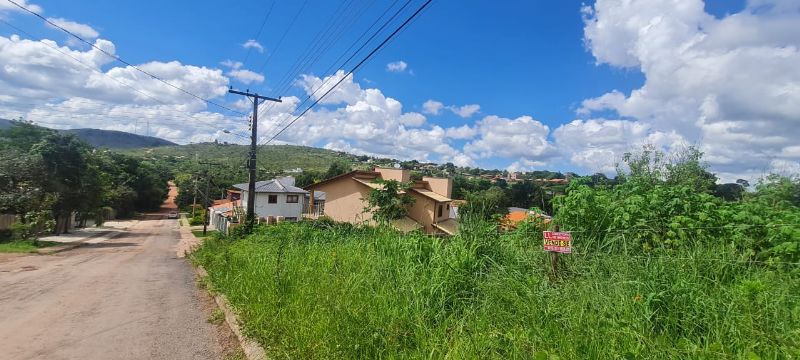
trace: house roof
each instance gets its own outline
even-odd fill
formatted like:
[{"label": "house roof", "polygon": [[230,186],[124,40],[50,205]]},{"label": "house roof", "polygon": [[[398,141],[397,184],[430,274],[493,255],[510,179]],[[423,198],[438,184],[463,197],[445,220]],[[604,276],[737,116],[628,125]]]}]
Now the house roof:
[{"label": "house roof", "polygon": [[[344,174],[324,180],[320,182],[306,186],[305,189],[311,189],[321,185],[349,178],[372,189],[382,189],[384,185],[372,182],[381,175],[377,172],[356,170]],[[424,188],[412,188],[411,191],[414,191],[435,201],[440,202],[448,202],[452,200],[445,196]],[[422,184],[427,184],[424,182],[419,182]]]},{"label": "house roof", "polygon": [[354,177],[353,180],[357,182],[367,186],[373,189],[383,189],[383,185],[382,184],[374,183],[370,181],[367,181],[360,179]]},{"label": "house roof", "polygon": [[337,181],[342,179],[351,178],[358,178],[373,179],[377,178],[380,174],[376,172],[359,170],[356,170],[329,178],[313,184],[306,186],[305,189],[311,189],[321,185]]},{"label": "house roof", "polygon": [[453,200],[449,198],[443,195],[442,195],[430,190],[422,188],[412,188],[411,190],[429,198],[432,199],[437,202],[449,202]]},{"label": "house roof", "polygon": [[454,219],[447,219],[437,223],[431,224],[435,227],[450,235],[457,235],[459,227],[459,223]]},{"label": "house roof", "polygon": [[[326,199],[326,193],[321,191],[314,191],[314,199],[317,201],[325,201]],[[308,194],[307,193],[306,198],[310,197],[310,194]]]},{"label": "house roof", "polygon": [[[256,193],[293,193],[304,194],[308,193],[307,191],[295,186],[288,184],[282,182],[281,179],[274,179],[266,181],[256,181]],[[240,183],[232,186],[243,191],[247,191],[249,183]]]},{"label": "house roof", "polygon": [[229,201],[220,204],[216,204],[210,207],[208,207],[214,211],[214,212],[225,213],[233,210],[234,207],[239,205],[240,201]]},{"label": "house roof", "polygon": [[391,225],[396,229],[401,232],[406,233],[422,228],[422,225],[408,216],[404,216],[404,217],[397,219],[391,221]]}]

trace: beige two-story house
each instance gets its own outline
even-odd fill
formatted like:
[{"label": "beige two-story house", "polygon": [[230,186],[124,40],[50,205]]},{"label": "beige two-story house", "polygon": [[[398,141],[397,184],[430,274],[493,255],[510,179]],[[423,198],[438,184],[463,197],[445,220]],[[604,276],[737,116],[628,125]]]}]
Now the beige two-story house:
[{"label": "beige two-story house", "polygon": [[[337,221],[356,223],[373,223],[372,213],[363,211],[367,205],[366,199],[372,190],[383,186],[375,181],[378,179],[405,182],[411,181],[410,170],[383,168],[376,168],[372,171],[362,171],[358,170],[347,173],[310,185],[304,188],[312,193],[319,191],[325,192],[326,196],[323,216],[327,216]],[[414,203],[409,207],[407,217],[396,220],[392,224],[401,231],[408,231],[419,229],[429,234],[445,234],[454,235],[458,230],[458,223],[450,216],[452,185],[452,179],[446,178],[423,177],[422,181],[414,181],[407,193],[414,199]]]}]

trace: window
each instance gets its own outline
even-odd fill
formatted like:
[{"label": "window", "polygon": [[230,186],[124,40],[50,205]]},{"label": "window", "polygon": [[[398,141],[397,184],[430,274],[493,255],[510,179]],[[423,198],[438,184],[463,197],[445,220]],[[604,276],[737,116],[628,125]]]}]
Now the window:
[{"label": "window", "polygon": [[443,205],[440,204],[438,207],[438,217],[442,217],[443,213]]},{"label": "window", "polygon": [[268,203],[272,204],[276,204],[277,202],[277,195],[268,195]]},{"label": "window", "polygon": [[285,219],[286,221],[295,222],[297,221],[297,217],[286,217]]},{"label": "window", "polygon": [[298,203],[299,201],[299,195],[287,195],[286,198],[286,203]]}]

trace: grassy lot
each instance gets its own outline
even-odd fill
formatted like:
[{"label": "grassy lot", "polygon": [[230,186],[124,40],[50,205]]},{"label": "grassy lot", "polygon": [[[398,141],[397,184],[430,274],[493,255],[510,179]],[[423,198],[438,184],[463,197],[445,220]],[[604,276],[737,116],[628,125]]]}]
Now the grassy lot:
[{"label": "grassy lot", "polygon": [[52,242],[40,241],[36,243],[32,241],[28,240],[13,240],[15,241],[0,242],[0,252],[5,253],[26,253],[35,252],[37,249],[61,244],[57,242]]},{"label": "grassy lot", "polygon": [[245,333],[261,342],[275,358],[558,358],[566,359],[655,358],[795,358],[800,356],[800,274],[793,270],[778,270],[736,261],[718,261],[729,255],[723,247],[683,253],[645,256],[564,255],[561,276],[551,277],[549,256],[541,251],[541,232],[527,231],[498,235],[491,225],[462,226],[462,235],[445,239],[416,234],[404,235],[388,230],[303,222],[264,227],[246,239],[234,240],[216,237],[204,243],[192,258],[208,270],[212,288],[225,294],[243,317]]}]

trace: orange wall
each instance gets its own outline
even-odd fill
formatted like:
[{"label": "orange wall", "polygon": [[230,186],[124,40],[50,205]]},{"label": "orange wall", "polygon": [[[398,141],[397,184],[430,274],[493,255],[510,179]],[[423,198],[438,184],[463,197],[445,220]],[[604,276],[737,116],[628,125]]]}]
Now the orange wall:
[{"label": "orange wall", "polygon": [[321,191],[326,193],[326,197],[324,211],[324,215],[331,217],[333,220],[354,223],[360,223],[364,221],[371,221],[372,217],[372,213],[362,213],[366,204],[362,199],[367,198],[370,188],[357,182],[350,178],[344,178],[330,183],[320,185],[315,187],[315,191]]},{"label": "orange wall", "polygon": [[427,177],[423,177],[422,180],[428,182],[430,190],[449,198],[452,196],[452,178]]},{"label": "orange wall", "polygon": [[432,225],[434,223],[435,207],[435,201],[429,198],[412,191],[408,192],[415,200],[414,204],[409,209],[408,216],[423,225],[425,232],[430,233],[434,232]]},{"label": "orange wall", "polygon": [[401,182],[406,182],[410,181],[410,175],[411,175],[409,170],[400,169],[384,168],[375,168],[374,171],[380,173],[381,178],[385,180],[395,180]]}]

